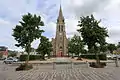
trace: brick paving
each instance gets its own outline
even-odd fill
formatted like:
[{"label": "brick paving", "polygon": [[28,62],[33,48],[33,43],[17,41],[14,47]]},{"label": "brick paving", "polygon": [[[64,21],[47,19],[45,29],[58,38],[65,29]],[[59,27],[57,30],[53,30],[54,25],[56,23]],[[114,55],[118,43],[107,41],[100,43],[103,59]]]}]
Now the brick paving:
[{"label": "brick paving", "polygon": [[87,68],[86,65],[82,64],[76,65],[75,64],[72,70],[69,64],[67,65],[55,65],[55,67],[54,71],[52,65],[48,64],[44,65],[45,64],[41,65],[34,65],[34,68],[32,70],[26,71],[17,71],[16,73],[15,69],[17,66],[2,64],[0,64],[0,80],[120,80],[120,75],[119,77],[120,72],[120,68],[116,68],[113,63],[109,64],[108,66],[109,67],[96,69],[92,68]]},{"label": "brick paving", "polygon": [[42,72],[39,70],[33,70],[25,72],[20,72],[16,73],[19,74],[19,78],[18,76],[16,80],[118,80],[120,79],[116,79],[116,77],[111,73],[115,70],[108,71],[110,70],[106,71],[108,70],[103,71],[99,71],[100,69],[99,70],[89,69],[69,69],[65,70],[55,70]]}]

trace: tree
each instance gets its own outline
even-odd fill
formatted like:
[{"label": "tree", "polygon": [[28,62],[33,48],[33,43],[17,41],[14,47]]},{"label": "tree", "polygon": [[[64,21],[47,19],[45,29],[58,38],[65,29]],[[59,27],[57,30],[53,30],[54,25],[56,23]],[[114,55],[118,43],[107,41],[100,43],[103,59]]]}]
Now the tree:
[{"label": "tree", "polygon": [[118,42],[117,47],[118,48],[120,48],[120,42]]},{"label": "tree", "polygon": [[92,14],[91,16],[81,17],[80,16],[80,21],[78,21],[78,23],[79,29],[77,30],[81,35],[83,39],[83,40],[88,47],[88,50],[94,49],[94,53],[96,54],[97,61],[96,59],[97,63],[99,63],[98,52],[99,52],[99,48],[98,47],[103,45],[107,43],[106,42],[105,38],[108,37],[108,33],[106,29],[106,28],[99,26],[100,21],[97,21]]},{"label": "tree", "polygon": [[72,58],[73,58],[74,50],[74,46],[73,42],[69,37],[68,42],[68,51],[69,55],[72,54]]},{"label": "tree", "polygon": [[17,25],[16,26],[13,30],[13,35],[12,35],[18,43],[19,44],[15,44],[15,46],[24,48],[25,50],[28,54],[27,60],[26,62],[28,65],[30,50],[31,52],[31,43],[36,39],[40,38],[42,33],[43,32],[45,31],[41,30],[39,26],[44,26],[44,24],[42,20],[41,22],[41,17],[40,16],[36,16],[36,14],[33,15],[30,13],[27,14],[22,16],[22,21],[19,21],[19,23],[21,24]]},{"label": "tree", "polygon": [[118,62],[118,56],[120,53],[120,43],[119,41],[116,47],[114,44],[114,49],[115,49],[113,53],[116,54],[116,57],[115,61],[116,67],[119,67]]},{"label": "tree", "polygon": [[3,56],[3,53],[0,53],[0,58],[4,57]]},{"label": "tree", "polygon": [[113,51],[117,49],[118,48],[114,45],[116,44],[108,44],[107,47],[111,54],[113,54]]},{"label": "tree", "polygon": [[36,51],[40,54],[41,54],[43,60],[45,60],[45,56],[47,53],[48,57],[49,58],[50,58],[50,54],[52,50],[52,45],[48,38],[47,38],[44,36],[42,36],[40,40],[40,43]]},{"label": "tree", "polygon": [[10,57],[16,57],[18,55],[15,53],[11,53],[7,56]]},{"label": "tree", "polygon": [[80,36],[74,35],[71,39],[68,44],[68,50],[71,54],[72,53],[73,56],[73,53],[77,55],[78,55],[78,59],[80,57],[80,53],[83,53],[85,51],[84,48],[84,42],[82,41]]},{"label": "tree", "polygon": [[108,50],[107,44],[102,45],[100,47],[100,51],[104,53],[105,52]]},{"label": "tree", "polygon": [[8,57],[16,57],[18,52],[16,51],[8,50]]}]

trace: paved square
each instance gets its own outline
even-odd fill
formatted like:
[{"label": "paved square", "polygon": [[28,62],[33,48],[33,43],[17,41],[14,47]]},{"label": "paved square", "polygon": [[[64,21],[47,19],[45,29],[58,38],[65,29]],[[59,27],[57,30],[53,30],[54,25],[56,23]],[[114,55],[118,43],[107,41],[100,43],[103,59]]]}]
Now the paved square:
[{"label": "paved square", "polygon": [[114,63],[110,63],[107,68],[98,68],[100,69],[87,68],[86,65],[81,65],[83,64],[78,65],[74,65],[74,67],[75,68],[71,69],[70,65],[56,65],[56,69],[54,71],[52,65],[48,64],[44,65],[45,64],[41,65],[35,65],[33,69],[28,71],[17,71],[16,73],[15,68],[18,66],[8,65],[0,63],[0,80],[120,80],[120,75],[119,77],[120,72],[120,68],[118,68],[114,67],[115,64]]}]

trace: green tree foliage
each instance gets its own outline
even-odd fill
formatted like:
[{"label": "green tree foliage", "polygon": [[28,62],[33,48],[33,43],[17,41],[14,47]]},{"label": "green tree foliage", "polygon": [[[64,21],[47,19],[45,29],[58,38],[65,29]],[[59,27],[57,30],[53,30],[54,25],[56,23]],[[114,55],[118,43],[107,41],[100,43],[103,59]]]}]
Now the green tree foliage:
[{"label": "green tree foliage", "polygon": [[100,52],[104,52],[103,53],[107,51],[108,49],[107,44],[103,44],[105,45],[101,45],[100,48]]},{"label": "green tree foliage", "polygon": [[17,25],[16,26],[13,30],[13,35],[12,35],[18,43],[19,44],[14,44],[18,47],[21,47],[25,49],[25,50],[28,54],[28,55],[27,64],[29,60],[29,55],[31,47],[31,43],[36,39],[40,38],[42,33],[43,32],[45,31],[41,30],[39,26],[44,26],[44,24],[42,20],[41,22],[41,17],[39,16],[34,15],[36,14],[33,15],[29,13],[27,14],[22,16],[22,21],[19,21],[19,23],[21,24]]},{"label": "green tree foliage", "polygon": [[112,53],[114,53],[112,52],[118,48],[114,45],[116,44],[108,44],[107,47],[111,54]]},{"label": "green tree foliage", "polygon": [[117,47],[118,48],[120,48],[120,42],[118,42]]},{"label": "green tree foliage", "polygon": [[80,36],[75,35],[69,40],[68,47],[68,52],[72,54],[73,56],[73,54],[78,55],[79,58],[80,54],[81,52],[81,54],[85,52],[84,46],[84,42],[82,41]]},{"label": "green tree foliage", "polygon": [[50,59],[50,54],[52,50],[52,45],[48,38],[47,38],[44,36],[42,36],[40,40],[40,43],[36,51],[41,55],[43,60],[45,59],[45,55],[47,54]]},{"label": "green tree foliage", "polygon": [[119,41],[116,47],[117,47],[117,54],[120,54],[120,43]]},{"label": "green tree foliage", "polygon": [[18,55],[16,53],[12,53],[7,56],[9,57],[16,57]]},{"label": "green tree foliage", "polygon": [[16,51],[8,50],[8,57],[16,57],[18,52]]},{"label": "green tree foliage", "polygon": [[3,56],[2,52],[1,54],[0,52],[0,58],[4,57]]},{"label": "green tree foliage", "polygon": [[[92,14],[91,16],[81,17],[80,18],[79,25],[78,23],[79,29],[77,31],[80,33],[83,39],[83,40],[88,47],[88,50],[94,49],[94,51],[97,51],[94,53],[98,53],[97,50],[98,52],[99,47],[98,49],[98,45],[102,46],[102,45],[106,44],[106,42],[105,38],[108,37],[108,33],[106,29],[106,28],[99,26],[100,21],[97,21]],[[97,62],[98,62],[98,58],[97,58]],[[97,57],[97,54],[96,56]]]},{"label": "green tree foliage", "polygon": [[68,52],[69,56],[71,53],[73,58],[74,52],[74,47],[73,42],[69,37],[68,42]]},{"label": "green tree foliage", "polygon": [[100,44],[101,45],[105,44],[106,43],[105,38],[108,37],[108,33],[106,29],[107,28],[101,27],[99,25],[100,21],[95,20],[94,16],[92,14],[90,18],[90,16],[82,17],[80,17],[80,20],[78,26],[81,28],[77,30],[79,31],[77,32],[81,33],[81,34],[83,38],[83,41],[86,42],[84,43],[88,45],[88,49],[91,49],[93,46],[96,47],[96,43]]}]

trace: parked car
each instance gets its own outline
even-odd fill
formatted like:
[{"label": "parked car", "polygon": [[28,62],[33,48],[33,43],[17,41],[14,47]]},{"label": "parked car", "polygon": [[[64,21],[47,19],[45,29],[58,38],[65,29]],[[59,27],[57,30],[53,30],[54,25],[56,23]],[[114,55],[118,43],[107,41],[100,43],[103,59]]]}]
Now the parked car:
[{"label": "parked car", "polygon": [[115,60],[116,56],[115,54],[110,54],[106,56],[108,57],[107,58],[111,60]]},{"label": "parked car", "polygon": [[0,60],[5,60],[7,58],[0,58]]},{"label": "parked car", "polygon": [[10,64],[14,62],[17,62],[19,60],[15,58],[8,58],[3,61],[5,64]]},{"label": "parked car", "polygon": [[[120,55],[117,55],[117,57],[120,61]],[[113,58],[115,61],[116,57],[116,56],[114,56]]]}]

